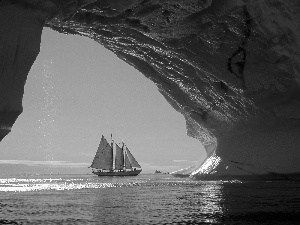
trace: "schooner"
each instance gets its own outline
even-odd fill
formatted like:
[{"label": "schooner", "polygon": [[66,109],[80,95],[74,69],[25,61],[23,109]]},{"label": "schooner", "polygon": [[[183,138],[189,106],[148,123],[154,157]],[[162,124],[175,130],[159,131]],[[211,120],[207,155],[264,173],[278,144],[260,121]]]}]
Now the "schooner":
[{"label": "schooner", "polygon": [[113,152],[113,140],[110,145],[103,135],[102,136],[97,152],[90,167],[92,168],[92,173],[93,173],[99,176],[135,176],[139,174],[142,170],[139,164],[133,156],[127,147],[124,148],[124,143],[122,148],[115,144],[115,158]]}]

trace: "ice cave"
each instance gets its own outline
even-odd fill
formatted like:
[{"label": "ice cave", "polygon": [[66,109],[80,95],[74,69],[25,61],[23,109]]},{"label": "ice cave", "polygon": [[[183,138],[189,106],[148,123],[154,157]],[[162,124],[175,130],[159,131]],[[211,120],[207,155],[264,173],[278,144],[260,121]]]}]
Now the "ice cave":
[{"label": "ice cave", "polygon": [[108,0],[1,0],[0,5],[0,111],[0,128],[1,140],[9,133],[15,121],[22,111],[22,98],[27,75],[39,51],[41,34],[44,26],[62,33],[80,35],[92,39],[111,51],[157,85],[158,90],[175,110],[182,114],[186,121],[187,135],[197,139],[204,145],[207,152],[207,159],[202,163],[189,169],[178,171],[177,175],[187,175],[196,179],[219,179],[225,177],[238,177],[248,179],[300,179],[300,31],[300,1],[268,0]]}]

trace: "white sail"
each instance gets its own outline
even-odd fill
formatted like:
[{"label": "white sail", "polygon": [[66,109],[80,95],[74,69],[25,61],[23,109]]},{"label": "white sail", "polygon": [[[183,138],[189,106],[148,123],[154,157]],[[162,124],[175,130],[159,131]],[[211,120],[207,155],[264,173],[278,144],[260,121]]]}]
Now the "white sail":
[{"label": "white sail", "polygon": [[137,161],[133,156],[127,147],[126,148],[126,153],[128,157],[130,163],[132,167],[134,167],[141,168],[141,167]]},{"label": "white sail", "polygon": [[117,170],[119,170],[123,169],[124,165],[124,159],[123,148],[120,148],[116,143],[116,147],[115,162],[115,169]]},{"label": "white sail", "polygon": [[103,134],[97,151],[91,166],[91,168],[102,169],[108,170],[112,170],[113,168],[113,149],[104,137]]},{"label": "white sail", "polygon": [[127,152],[125,152],[124,157],[125,155],[124,159],[125,158],[124,162],[125,161],[124,165],[125,163],[125,169],[132,169],[132,167],[128,158]]}]

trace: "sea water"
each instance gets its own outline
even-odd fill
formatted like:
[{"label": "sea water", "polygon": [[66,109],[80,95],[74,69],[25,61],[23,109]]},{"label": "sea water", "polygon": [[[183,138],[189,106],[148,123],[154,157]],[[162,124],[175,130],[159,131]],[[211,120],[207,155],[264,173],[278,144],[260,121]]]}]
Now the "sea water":
[{"label": "sea water", "polygon": [[250,182],[234,180],[214,181],[197,181],[186,178],[175,178],[170,175],[159,174],[155,175],[147,174],[141,174],[136,177],[99,177],[92,175],[37,175],[9,176],[0,178],[0,224],[109,224],[113,225],[126,224],[244,224],[300,224],[300,182],[286,181],[272,181]]}]

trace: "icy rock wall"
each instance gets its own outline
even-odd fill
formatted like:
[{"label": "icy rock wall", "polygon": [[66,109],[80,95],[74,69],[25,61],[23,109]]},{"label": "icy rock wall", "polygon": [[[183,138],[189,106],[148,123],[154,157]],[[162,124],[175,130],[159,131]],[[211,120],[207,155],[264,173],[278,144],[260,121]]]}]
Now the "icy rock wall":
[{"label": "icy rock wall", "polygon": [[9,133],[14,122],[22,111],[22,98],[27,75],[39,51],[40,45],[40,40],[44,22],[46,18],[37,10],[10,4],[6,4],[0,1],[0,141]]},{"label": "icy rock wall", "polygon": [[40,43],[42,31],[45,24],[46,20],[52,17],[59,16],[63,18],[75,11],[80,7],[92,1],[84,0],[76,2],[64,1],[46,0],[42,1],[32,0],[1,0],[0,3],[0,142],[10,131],[15,121],[22,111],[22,99],[24,91],[24,87],[28,73],[38,54],[40,49]]},{"label": "icy rock wall", "polygon": [[[38,1],[13,1],[16,5],[26,2],[34,9],[41,9],[47,19],[45,25],[63,33],[83,35],[93,39],[113,52],[120,58],[133,66],[157,85],[158,89],[170,104],[185,117],[187,124],[187,134],[200,140],[207,149],[208,159],[192,173],[192,176],[203,179],[215,177],[238,176],[257,176],[269,179],[289,179],[300,172],[298,164],[300,157],[300,140],[299,49],[300,2],[296,1],[270,0],[233,0],[109,0],[87,1],[43,1],[42,6]],[[22,76],[26,76],[28,72],[24,70]]]}]

